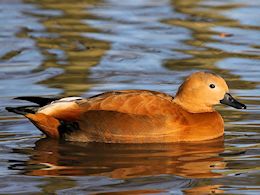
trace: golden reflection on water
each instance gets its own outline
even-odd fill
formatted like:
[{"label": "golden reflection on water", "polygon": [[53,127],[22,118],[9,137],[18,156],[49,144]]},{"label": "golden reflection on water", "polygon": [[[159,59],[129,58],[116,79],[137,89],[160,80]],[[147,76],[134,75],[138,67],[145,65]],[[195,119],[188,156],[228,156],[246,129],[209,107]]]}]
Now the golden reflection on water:
[{"label": "golden reflection on water", "polygon": [[[90,67],[98,64],[101,58],[109,48],[109,43],[101,41],[90,39],[82,36],[82,33],[89,32],[97,32],[97,30],[83,23],[81,20],[87,18],[94,18],[87,13],[87,7],[91,6],[99,1],[82,1],[78,2],[64,1],[63,2],[46,0],[37,1],[31,0],[26,0],[26,2],[34,4],[38,6],[42,9],[59,11],[61,14],[57,16],[47,16],[35,15],[41,19],[41,22],[44,26],[46,28],[43,33],[50,36],[45,36],[33,37],[42,53],[43,53],[46,59],[43,63],[41,69],[45,69],[49,67],[55,67],[63,69],[64,73],[57,76],[41,82],[43,84],[53,87],[63,89],[63,93],[62,96],[69,96],[78,95],[87,91],[91,86],[87,80],[89,72],[88,71]],[[26,34],[26,29],[19,34]],[[63,55],[61,60],[57,55]]]},{"label": "golden reflection on water", "polygon": [[195,187],[185,190],[184,189],[184,193],[188,195],[192,195],[205,194],[223,194],[225,191],[219,188],[223,187],[220,185],[206,185],[204,186]]},{"label": "golden reflection on water", "polygon": [[199,143],[164,144],[110,144],[86,143],[60,142],[56,140],[48,139],[42,139],[36,142],[34,150],[30,155],[30,159],[26,163],[26,175],[49,176],[63,176],[67,175],[72,176],[106,176],[112,178],[127,178],[166,174],[171,174],[191,178],[209,178],[222,177],[221,173],[213,171],[217,169],[224,169],[226,165],[219,153],[224,152],[223,138]]},{"label": "golden reflection on water", "polygon": [[[33,15],[41,18],[42,24],[47,28],[43,31],[50,36],[31,37],[36,41],[37,45],[46,58],[42,65],[39,69],[45,69],[49,67],[57,67],[63,69],[64,73],[57,76],[41,82],[51,87],[63,89],[63,96],[79,95],[86,92],[93,85],[88,82],[89,68],[93,66],[98,65],[101,59],[110,48],[110,43],[105,41],[95,40],[82,36],[83,33],[90,32],[100,32],[81,20],[88,18],[96,20],[96,16],[92,15],[87,12],[87,8],[102,2],[98,1],[87,1],[73,2],[73,6],[71,6],[71,1],[57,1],[43,0],[39,1],[31,0],[26,0],[26,2],[34,4],[38,6],[42,9],[60,11],[61,15],[55,16]],[[221,14],[224,10],[229,10],[242,6],[237,4],[215,7],[206,7],[202,11],[201,0],[189,0],[185,1],[179,0],[170,1],[174,9],[180,13],[190,16],[184,19],[170,19],[162,21],[167,24],[184,27],[192,31],[192,39],[183,42],[195,48],[186,50],[180,50],[180,51],[193,57],[184,59],[175,59],[166,61],[164,66],[171,70],[177,70],[182,71],[194,69],[211,70],[223,76],[228,81],[231,88],[236,89],[245,88],[254,89],[258,83],[242,80],[238,75],[232,74],[229,70],[217,68],[216,63],[226,58],[233,57],[240,57],[248,59],[259,58],[257,56],[240,53],[231,53],[218,49],[213,48],[206,46],[206,43],[213,42],[217,42],[211,37],[217,34],[211,28],[215,26],[224,26],[244,28],[239,22],[228,18]],[[58,59],[57,54],[54,50],[58,50],[58,53],[62,53],[63,59]],[[28,35],[29,29],[24,29],[19,33]]]}]

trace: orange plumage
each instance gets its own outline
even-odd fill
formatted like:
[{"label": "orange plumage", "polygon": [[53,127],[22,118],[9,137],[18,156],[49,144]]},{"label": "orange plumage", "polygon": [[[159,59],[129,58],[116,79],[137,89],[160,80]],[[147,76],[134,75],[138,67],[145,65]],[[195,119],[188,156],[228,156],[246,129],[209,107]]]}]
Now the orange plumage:
[{"label": "orange plumage", "polygon": [[[6,108],[10,111],[23,114],[29,119],[43,132],[50,137],[57,138],[61,138],[72,141],[122,143],[154,143],[192,141],[196,141],[212,139],[222,136],[224,131],[224,124],[221,116],[212,106],[221,102],[237,108],[245,108],[245,106],[232,98],[228,92],[228,87],[225,81],[220,77],[211,73],[197,72],[188,77],[180,87],[175,97],[163,93],[146,90],[125,90],[108,92],[88,98],[65,98],[54,101],[44,106],[40,107],[33,113],[27,113],[26,109],[12,108]],[[38,101],[36,97],[35,102]]]}]

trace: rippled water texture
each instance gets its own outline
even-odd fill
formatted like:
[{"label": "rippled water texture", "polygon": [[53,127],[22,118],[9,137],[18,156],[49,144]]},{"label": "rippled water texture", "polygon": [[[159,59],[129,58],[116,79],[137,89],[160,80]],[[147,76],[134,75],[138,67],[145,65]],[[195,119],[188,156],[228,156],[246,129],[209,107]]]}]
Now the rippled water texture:
[{"label": "rippled water texture", "polygon": [[[256,0],[247,1],[239,0],[134,0],[128,1],[106,0],[83,0],[79,1],[67,0],[1,0],[0,5],[0,97],[1,101],[0,120],[0,194],[109,194],[113,193],[134,194],[207,194],[213,193],[228,194],[260,194],[259,160],[260,116],[260,89],[260,1]],[[25,105],[24,102],[12,100],[15,96],[67,96],[76,95],[87,96],[108,90],[123,89],[150,89],[174,94],[185,76],[196,70],[204,70],[213,71],[226,79],[233,94],[240,100],[248,105],[248,109],[243,111],[223,106],[217,107],[225,119],[225,139],[191,144],[154,144],[136,145],[67,143],[44,139],[41,133],[23,117],[5,111],[3,107]]]}]

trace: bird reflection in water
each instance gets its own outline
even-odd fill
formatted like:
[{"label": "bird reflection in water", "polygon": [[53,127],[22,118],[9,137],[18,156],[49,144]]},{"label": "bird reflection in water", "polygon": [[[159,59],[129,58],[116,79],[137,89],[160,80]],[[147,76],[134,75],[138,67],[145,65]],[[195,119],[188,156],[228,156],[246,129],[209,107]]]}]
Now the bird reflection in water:
[{"label": "bird reflection in water", "polygon": [[191,143],[154,144],[118,144],[88,143],[66,142],[45,138],[36,142],[34,149],[30,155],[30,159],[25,164],[25,175],[50,176],[106,176],[112,178],[129,178],[156,175],[167,174],[193,178],[206,178],[221,177],[221,173],[215,172],[214,170],[225,168],[225,163],[219,153],[224,152],[224,147],[223,138],[207,141]]}]

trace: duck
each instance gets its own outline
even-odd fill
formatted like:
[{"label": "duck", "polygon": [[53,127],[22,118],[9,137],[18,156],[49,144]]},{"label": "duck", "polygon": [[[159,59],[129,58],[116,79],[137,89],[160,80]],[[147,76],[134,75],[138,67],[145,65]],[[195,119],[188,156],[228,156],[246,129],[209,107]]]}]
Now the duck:
[{"label": "duck", "polygon": [[230,95],[228,86],[224,79],[215,73],[201,71],[190,74],[179,87],[175,96],[156,91],[148,90],[138,90],[134,89],[110,91],[86,98],[80,97],[70,97],[56,98],[28,96],[14,98],[38,104],[34,105],[15,107],[6,107],[7,111],[22,115],[29,119],[33,124],[49,138],[58,139],[75,142],[91,142],[114,143],[159,143],[182,142],[191,142],[215,139],[224,135],[224,121],[221,115],[215,110],[214,106],[218,104],[224,104],[239,109],[246,109],[246,105],[239,102]]}]

